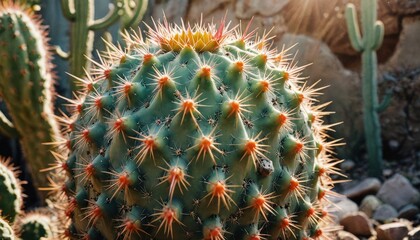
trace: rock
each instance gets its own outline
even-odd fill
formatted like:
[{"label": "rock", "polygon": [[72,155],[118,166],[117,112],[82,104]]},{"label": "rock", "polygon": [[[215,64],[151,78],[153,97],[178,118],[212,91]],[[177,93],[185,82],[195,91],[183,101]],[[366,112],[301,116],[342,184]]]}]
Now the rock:
[{"label": "rock", "polygon": [[413,220],[418,213],[420,212],[419,208],[416,205],[410,204],[406,206],[405,206],[399,210],[398,214],[398,218],[404,218],[409,220]]},{"label": "rock", "polygon": [[399,145],[397,154],[401,156],[406,156],[410,154],[412,149],[420,149],[420,121],[418,121],[420,114],[420,96],[417,94],[420,89],[420,74],[418,70],[420,67],[420,48],[416,47],[420,41],[420,16],[415,17],[406,17],[402,19],[402,30],[397,44],[395,50],[392,55],[384,65],[380,67],[381,71],[379,71],[384,73],[382,79],[394,79],[393,83],[383,81],[379,81],[381,96],[391,85],[395,91],[390,105],[381,115],[381,119],[383,142],[386,143],[385,148],[393,148],[388,146],[390,141],[397,141]]},{"label": "rock", "polygon": [[372,224],[366,214],[362,212],[358,212],[350,214],[349,214],[345,216],[341,219],[340,223],[344,228],[344,230],[349,232],[355,235],[365,236],[368,237],[374,234],[374,230]]},{"label": "rock", "polygon": [[408,235],[409,230],[407,225],[403,223],[399,222],[394,222],[396,223],[391,223],[378,226],[376,230],[377,234],[377,240],[401,240]]},{"label": "rock", "polygon": [[347,198],[345,198],[334,204],[337,207],[333,209],[331,214],[336,217],[334,218],[338,223],[344,216],[356,213],[357,211],[358,213],[358,207],[356,203]]},{"label": "rock", "polygon": [[373,218],[374,219],[381,222],[386,222],[386,221],[397,217],[398,215],[397,209],[396,211],[395,208],[388,204],[384,204],[379,206],[378,206],[376,210],[374,211]]},{"label": "rock", "polygon": [[362,201],[359,207],[359,210],[364,212],[368,217],[372,217],[373,214],[376,209],[382,204],[381,202],[376,196],[372,195],[367,195]]},{"label": "rock", "polygon": [[[220,8],[226,12],[228,4],[230,7],[230,0],[216,0],[208,1],[196,0],[192,0],[189,5],[188,16],[187,20],[188,19],[191,21],[199,21],[202,15],[205,19],[205,17],[211,15],[215,16],[212,14],[216,9]],[[233,14],[228,14],[227,16],[229,21],[230,20],[229,16]],[[234,10],[229,9],[229,13]],[[215,21],[218,18],[214,18]],[[172,1],[175,2],[177,1]]]},{"label": "rock", "polygon": [[408,240],[419,240],[420,238],[420,226],[417,227],[411,230],[408,234]]},{"label": "rock", "polygon": [[382,2],[386,2],[388,9],[393,13],[399,15],[408,15],[418,13],[420,12],[420,1],[416,0],[388,0]]},{"label": "rock", "polygon": [[355,162],[351,160],[346,160],[340,164],[340,169],[342,169],[344,171],[348,171],[354,168],[355,164]]},{"label": "rock", "polygon": [[160,3],[153,7],[160,10],[152,12],[154,20],[155,19],[163,19],[163,14],[165,14],[165,16],[168,21],[168,22],[181,24],[181,18],[185,18],[187,12],[188,6],[188,0],[178,0],[176,1],[159,1]]},{"label": "rock", "polygon": [[358,238],[351,233],[346,231],[340,230],[337,234],[337,240],[359,240],[359,238]]},{"label": "rock", "polygon": [[413,187],[410,183],[407,178],[399,174],[395,174],[393,177],[386,181],[384,183],[377,194],[377,197],[384,202],[392,205],[395,209],[399,209],[404,206],[412,203],[416,203],[420,201],[420,194],[418,190]]},{"label": "rock", "polygon": [[355,186],[350,189],[346,190],[343,194],[347,196],[348,198],[353,199],[361,199],[365,196],[371,194],[376,194],[381,187],[381,182],[376,178],[367,178]]},{"label": "rock", "polygon": [[276,14],[282,10],[286,5],[289,1],[290,0],[275,0],[277,1],[269,0],[237,0],[236,3],[235,12],[237,17],[240,18],[244,19],[248,19],[256,15],[268,16],[272,16]]},{"label": "rock", "polygon": [[391,169],[384,169],[383,172],[383,176],[386,178],[390,177],[393,173],[393,170]]}]

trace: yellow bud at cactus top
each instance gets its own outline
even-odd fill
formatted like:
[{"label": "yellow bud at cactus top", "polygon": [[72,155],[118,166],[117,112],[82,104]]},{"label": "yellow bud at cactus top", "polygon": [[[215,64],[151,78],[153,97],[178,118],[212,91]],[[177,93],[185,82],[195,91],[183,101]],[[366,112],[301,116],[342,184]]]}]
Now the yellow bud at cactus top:
[{"label": "yellow bud at cactus top", "polygon": [[223,20],[222,20],[219,28],[216,31],[215,25],[211,24],[206,26],[201,23],[197,24],[192,27],[188,24],[186,27],[183,23],[182,26],[177,26],[179,25],[171,26],[166,20],[164,24],[158,23],[156,29],[158,30],[151,30],[151,37],[154,41],[160,45],[162,49],[166,51],[170,51],[179,52],[186,47],[189,47],[193,49],[197,52],[204,52],[206,51],[213,52],[217,50],[223,42],[226,36],[224,32],[225,25]]}]

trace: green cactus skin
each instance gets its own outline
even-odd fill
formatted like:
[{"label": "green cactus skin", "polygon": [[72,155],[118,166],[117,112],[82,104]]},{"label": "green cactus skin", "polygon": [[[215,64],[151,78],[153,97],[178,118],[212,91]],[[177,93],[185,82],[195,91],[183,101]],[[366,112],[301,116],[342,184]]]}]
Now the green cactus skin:
[{"label": "green cactus skin", "polygon": [[35,212],[31,212],[26,214],[20,218],[16,225],[18,234],[20,238],[24,240],[31,240],[52,239],[56,239],[57,236],[56,233],[57,232],[56,227],[57,224],[50,215],[43,213],[40,210]]},{"label": "green cactus skin", "polygon": [[31,171],[35,187],[48,186],[46,175],[38,172],[56,161],[50,153],[53,146],[44,143],[56,142],[60,137],[60,131],[53,112],[53,79],[51,71],[52,66],[46,43],[46,34],[37,17],[28,11],[23,10],[21,6],[5,2],[0,5],[0,54],[2,58],[0,65],[0,93],[8,108],[12,121],[8,121],[8,125],[14,128],[21,143],[28,166]]},{"label": "green cactus skin", "polygon": [[[91,57],[94,38],[94,31],[107,28],[114,23],[121,17],[122,27],[129,28],[138,25],[142,18],[147,8],[147,1],[139,0],[135,2],[131,0],[115,0],[108,14],[102,18],[95,20],[94,17],[94,0],[61,0],[61,3],[63,14],[71,23],[70,38],[70,52],[66,53],[59,47],[57,53],[64,58],[68,58],[70,66],[69,73],[74,76],[79,77],[85,76],[85,69],[90,69],[90,62],[86,59]],[[79,88],[72,80],[71,84],[74,91],[78,90]]]},{"label": "green cactus skin", "polygon": [[371,176],[381,178],[382,176],[382,154],[381,127],[378,113],[386,108],[389,103],[390,94],[386,95],[381,104],[378,102],[377,79],[377,60],[376,51],[382,44],[384,33],[384,27],[382,22],[376,20],[377,10],[377,4],[375,0],[361,0],[361,7],[362,11],[361,20],[363,35],[362,39],[357,20],[356,9],[354,4],[348,3],[346,10],[346,19],[350,41],[353,47],[357,51],[362,52],[362,85],[364,125],[365,137],[369,159],[369,172]]},{"label": "green cactus skin", "polygon": [[15,240],[15,236],[14,232],[12,228],[7,221],[0,217],[0,239],[5,240]]},{"label": "green cactus skin", "polygon": [[17,177],[18,171],[10,164],[10,160],[0,157],[0,210],[0,215],[5,219],[10,222],[14,222],[14,221],[21,211],[21,207],[23,203],[21,187],[21,183]]},{"label": "green cactus skin", "polygon": [[288,55],[283,51],[279,53],[265,49],[267,36],[251,41],[252,34],[226,30],[223,21],[218,29],[214,26],[177,27],[167,24],[157,24],[157,30],[152,29],[148,40],[144,42],[138,34],[126,35],[127,50],[114,47],[97,63],[92,75],[80,80],[84,85],[85,94],[69,102],[75,108],[71,117],[60,117],[69,139],[66,145],[71,151],[59,165],[68,177],[66,183],[57,187],[59,193],[67,197],[66,214],[72,221],[65,235],[73,240],[82,236],[94,239],[198,239],[212,240],[233,239],[317,239],[329,236],[322,223],[328,222],[327,205],[334,181],[327,175],[337,172],[331,148],[336,142],[327,142],[327,132],[332,126],[323,126],[321,117],[327,113],[320,112],[326,105],[314,106],[315,98],[319,93],[315,87],[300,86],[304,79],[299,76],[302,69],[287,61]]}]

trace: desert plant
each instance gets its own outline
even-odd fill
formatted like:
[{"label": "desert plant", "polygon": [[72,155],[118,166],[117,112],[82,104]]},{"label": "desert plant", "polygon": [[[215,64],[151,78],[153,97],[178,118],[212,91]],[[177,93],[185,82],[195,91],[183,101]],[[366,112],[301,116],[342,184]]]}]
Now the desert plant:
[{"label": "desert plant", "polygon": [[10,159],[6,159],[0,156],[0,235],[0,239],[15,239],[16,236],[24,240],[39,240],[43,238],[53,239],[53,238],[58,236],[57,222],[62,218],[60,214],[51,212],[51,208],[40,208],[24,214],[23,205],[23,194],[21,188],[22,183],[17,177],[18,171],[17,167],[11,166]]},{"label": "desert plant", "polygon": [[337,173],[331,147],[337,142],[329,142],[327,132],[332,126],[322,124],[325,104],[314,105],[320,88],[305,85],[300,73],[302,68],[289,61],[286,51],[277,52],[267,48],[268,36],[254,37],[253,32],[229,30],[223,20],[218,28],[212,24],[176,26],[165,22],[149,29],[148,41],[143,41],[140,33],[125,34],[127,49],[109,44],[109,51],[97,61],[91,75],[78,79],[85,93],[68,102],[73,108],[71,115],[59,117],[68,139],[65,145],[70,151],[69,155],[59,156],[56,168],[65,172],[68,178],[65,183],[52,183],[52,188],[59,194],[66,196],[66,206],[59,206],[72,221],[65,234],[72,239],[83,237],[91,239],[136,239],[144,237],[158,239],[262,239],[267,237],[289,239],[317,238],[328,235],[328,228],[322,228],[328,218],[328,198],[334,183],[328,175]]},{"label": "desert plant", "polygon": [[9,223],[4,219],[1,216],[0,218],[0,238],[3,240],[13,240],[15,239],[15,235],[13,230]]},{"label": "desert plant", "polygon": [[55,239],[57,239],[57,223],[54,219],[53,215],[47,211],[43,211],[42,209],[38,209],[28,213],[26,213],[19,218],[14,227],[16,232],[20,239],[27,240]]},{"label": "desert plant", "polygon": [[61,135],[54,117],[53,108],[53,97],[54,93],[52,67],[46,36],[45,27],[41,26],[39,18],[29,10],[25,10],[25,7],[7,1],[0,4],[0,54],[3,59],[0,63],[0,95],[6,104],[12,120],[7,119],[5,114],[0,113],[0,133],[12,138],[19,138],[27,162],[27,166],[31,171],[35,187],[46,186],[48,182],[45,175],[39,174],[40,170],[55,162],[54,158],[50,153],[53,147],[45,143],[55,142],[59,140]]},{"label": "desert plant", "polygon": [[9,222],[13,223],[18,215],[21,213],[21,209],[23,202],[23,196],[21,188],[21,181],[17,177],[18,171],[15,167],[11,165],[10,160],[2,157],[0,157],[0,194],[1,192],[0,201],[0,216]]},{"label": "desert plant", "polygon": [[365,140],[367,146],[369,171],[370,175],[377,177],[382,177],[382,154],[381,127],[378,113],[384,110],[389,104],[391,94],[387,94],[382,103],[379,105],[377,86],[377,60],[376,51],[382,44],[384,33],[384,27],[382,22],[376,20],[377,10],[377,4],[375,0],[361,0],[361,9],[362,37],[358,25],[356,11],[354,4],[349,3],[345,11],[348,32],[353,48],[357,51],[362,52],[362,82],[363,108]]},{"label": "desert plant", "polygon": [[[57,47],[57,53],[62,57],[69,60],[69,73],[74,76],[78,77],[82,77],[86,75],[86,69],[90,68],[89,63],[91,62],[86,60],[91,57],[94,39],[94,31],[107,28],[121,18],[121,23],[123,28],[130,28],[138,25],[142,18],[147,8],[147,0],[114,0],[114,4],[111,5],[109,13],[101,19],[94,19],[94,0],[61,0],[62,11],[64,16],[71,22],[70,33],[70,49],[69,53],[64,52],[60,47]],[[78,87],[73,80],[69,83],[74,91],[78,90]]]}]

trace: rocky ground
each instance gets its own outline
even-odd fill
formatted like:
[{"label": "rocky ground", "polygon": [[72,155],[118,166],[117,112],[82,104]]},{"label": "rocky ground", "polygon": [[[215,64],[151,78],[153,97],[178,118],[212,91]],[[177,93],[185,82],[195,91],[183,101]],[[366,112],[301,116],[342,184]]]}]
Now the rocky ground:
[{"label": "rocky ground", "polygon": [[386,240],[420,240],[420,212],[419,208],[420,204],[420,169],[413,159],[407,158],[400,161],[385,161],[384,181],[374,178],[370,178],[366,176],[367,170],[365,164],[357,163],[356,165],[352,160],[347,160],[342,163],[341,167],[346,173],[352,181],[338,186],[336,190],[343,195],[332,200],[338,208],[333,214],[335,222],[344,228],[339,233],[336,239],[345,240],[369,239]]}]

